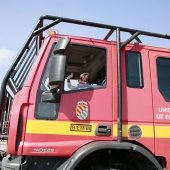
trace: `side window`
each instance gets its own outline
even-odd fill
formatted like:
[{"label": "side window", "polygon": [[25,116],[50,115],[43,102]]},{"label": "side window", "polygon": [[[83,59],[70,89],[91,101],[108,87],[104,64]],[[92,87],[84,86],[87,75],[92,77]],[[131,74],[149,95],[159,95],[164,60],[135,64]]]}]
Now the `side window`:
[{"label": "side window", "polygon": [[158,83],[158,87],[160,92],[165,100],[165,101],[170,102],[170,59],[158,57],[156,62],[157,66]]},{"label": "side window", "polygon": [[53,55],[53,52],[54,44],[49,55],[48,60],[48,61],[44,70],[39,86],[37,93],[36,101],[35,116],[36,120],[37,119],[54,120],[57,119],[58,115],[59,105],[59,103],[41,102],[42,93],[44,93],[46,91],[50,91],[49,82],[49,72],[51,63],[51,59]]},{"label": "side window", "polygon": [[68,49],[66,53],[67,59],[66,80],[65,78],[64,92],[76,92],[82,90],[88,90],[93,89],[106,87],[106,50],[102,48],[98,48],[89,46],[79,45],[73,44],[68,47]]},{"label": "side window", "polygon": [[142,88],[143,86],[143,76],[142,69],[141,54],[138,52],[128,51],[127,50],[125,54],[126,68],[126,83],[128,87],[137,88]]}]

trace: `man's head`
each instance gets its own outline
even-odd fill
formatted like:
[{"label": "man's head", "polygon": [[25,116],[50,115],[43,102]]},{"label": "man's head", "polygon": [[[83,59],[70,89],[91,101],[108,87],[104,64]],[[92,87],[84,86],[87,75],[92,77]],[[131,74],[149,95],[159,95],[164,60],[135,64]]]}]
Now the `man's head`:
[{"label": "man's head", "polygon": [[79,77],[78,82],[81,84],[89,84],[90,82],[90,75],[87,73],[82,73]]}]

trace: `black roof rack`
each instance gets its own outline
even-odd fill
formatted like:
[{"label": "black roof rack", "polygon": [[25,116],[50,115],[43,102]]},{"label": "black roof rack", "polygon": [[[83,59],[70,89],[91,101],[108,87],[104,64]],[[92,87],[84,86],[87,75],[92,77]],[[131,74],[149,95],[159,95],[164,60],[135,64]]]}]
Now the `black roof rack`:
[{"label": "black roof rack", "polygon": [[155,33],[139,30],[133,29],[122,27],[110,25],[103,24],[91,22],[86,21],[82,20],[78,20],[66,18],[54,16],[46,15],[41,17],[40,16],[40,21],[47,20],[53,20],[53,21],[49,26],[43,27],[46,29],[47,27],[50,28],[52,26],[56,25],[58,23],[62,22],[75,24],[88,26],[100,28],[109,29],[109,31],[107,35],[106,35],[104,39],[107,40],[115,30],[119,29],[122,32],[127,32],[133,35],[136,34],[136,36],[140,35],[144,35],[149,36],[160,38],[170,39],[170,35],[165,34],[161,34]]}]

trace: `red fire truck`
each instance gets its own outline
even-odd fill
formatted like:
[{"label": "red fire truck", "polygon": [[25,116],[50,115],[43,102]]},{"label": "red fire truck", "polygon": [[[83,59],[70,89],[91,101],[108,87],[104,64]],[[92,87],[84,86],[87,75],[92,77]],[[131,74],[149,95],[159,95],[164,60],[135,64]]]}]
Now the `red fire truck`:
[{"label": "red fire truck", "polygon": [[[169,147],[170,143],[170,49],[148,45],[144,45],[141,40],[141,37],[151,37],[166,39],[170,39],[169,35],[160,34],[115,26],[47,15],[40,17],[39,21],[35,27],[4,78],[1,88],[0,101],[1,127],[1,140],[7,140],[7,151],[2,153],[2,170],[14,170],[40,170],[45,169],[58,170],[155,170],[170,169],[170,151]],[[49,30],[54,26],[65,29],[68,26],[78,25],[81,30],[84,26],[90,27],[100,32],[102,30],[107,31],[103,39],[61,34]],[[77,81],[81,73],[89,73],[90,77],[90,84],[82,84]],[[70,81],[74,89],[69,87],[67,78],[72,72],[74,75]],[[121,39],[125,32],[130,36],[123,41]],[[110,40],[112,36],[115,32],[115,40]],[[76,31],[70,28],[71,33]]]}]

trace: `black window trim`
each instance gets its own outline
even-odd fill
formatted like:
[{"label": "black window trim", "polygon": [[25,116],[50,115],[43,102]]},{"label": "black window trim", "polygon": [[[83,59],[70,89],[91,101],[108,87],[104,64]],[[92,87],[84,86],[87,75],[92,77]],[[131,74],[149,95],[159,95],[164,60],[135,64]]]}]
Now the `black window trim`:
[{"label": "black window trim", "polygon": [[[137,88],[142,89],[144,86],[143,71],[142,60],[142,56],[140,52],[136,51],[126,50],[125,53],[125,57],[126,71],[126,85],[130,88]],[[139,54],[139,58],[140,64],[139,62],[140,70],[140,74],[141,82],[141,86],[140,86],[129,85],[128,81],[129,83],[128,71],[127,58],[127,54],[128,52],[133,53]]]},{"label": "black window trim", "polygon": [[167,56],[162,56],[158,55],[160,56],[156,56],[156,67],[157,81],[157,88],[161,95],[165,101],[165,102],[169,103],[170,101],[170,100],[166,98],[163,94],[161,89],[160,88],[159,80],[158,75],[159,75],[158,72],[159,74],[158,69],[158,59],[169,60],[170,62],[170,58]]},{"label": "black window trim", "polygon": [[84,91],[99,90],[102,89],[107,88],[108,81],[107,78],[108,80],[107,74],[108,76],[108,69],[107,64],[108,66],[107,62],[108,64],[108,51],[106,47],[100,46],[91,45],[87,44],[83,44],[79,43],[71,42],[70,45],[85,46],[86,47],[99,48],[105,50],[106,54],[106,67],[105,65],[106,71],[106,85],[104,86],[99,87],[95,88],[85,89],[75,90],[65,91],[64,89],[64,85],[62,89],[62,94],[72,93],[83,92],[81,91],[85,92]]}]

